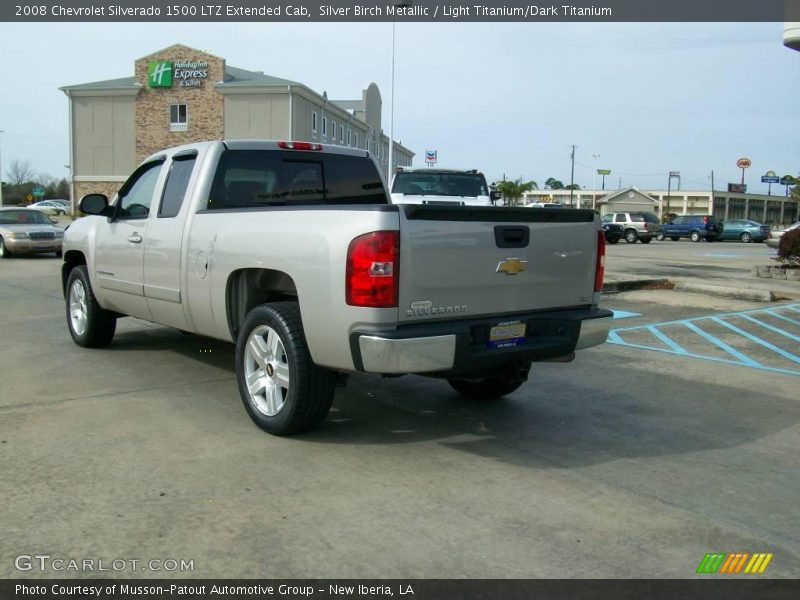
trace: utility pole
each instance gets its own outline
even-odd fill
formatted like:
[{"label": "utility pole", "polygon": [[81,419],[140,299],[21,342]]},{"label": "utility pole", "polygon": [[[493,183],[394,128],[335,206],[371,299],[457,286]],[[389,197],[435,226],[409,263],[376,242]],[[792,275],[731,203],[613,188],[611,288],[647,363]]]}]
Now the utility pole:
[{"label": "utility pole", "polygon": [[597,159],[602,155],[598,154],[592,154],[595,161],[595,164],[593,180],[593,193],[592,208],[595,209],[596,205],[596,187],[597,165]]},{"label": "utility pole", "polygon": [[[715,204],[714,181],[714,171],[712,168],[711,173],[711,201],[710,214],[714,215]],[[724,217],[727,218],[727,215]],[[726,204],[727,206],[727,201]]]},{"label": "utility pole", "polygon": [[570,207],[573,208],[574,182],[574,171],[575,149],[576,147],[573,143],[572,147],[571,158],[571,173],[570,196]]}]

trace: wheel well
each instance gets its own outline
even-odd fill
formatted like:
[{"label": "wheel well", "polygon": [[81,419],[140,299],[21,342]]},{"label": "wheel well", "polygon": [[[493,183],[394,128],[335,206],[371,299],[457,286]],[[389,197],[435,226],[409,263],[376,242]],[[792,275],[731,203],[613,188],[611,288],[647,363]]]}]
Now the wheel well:
[{"label": "wheel well", "polygon": [[298,295],[295,283],[291,277],[285,273],[277,270],[248,268],[235,271],[229,277],[226,288],[226,310],[228,323],[232,338],[236,340],[239,329],[247,314],[256,306],[266,302],[283,301],[296,301]]},{"label": "wheel well", "polygon": [[76,266],[85,265],[87,264],[86,259],[82,252],[75,250],[71,250],[64,254],[61,274],[62,276],[62,291],[66,298],[66,285],[70,273]]}]

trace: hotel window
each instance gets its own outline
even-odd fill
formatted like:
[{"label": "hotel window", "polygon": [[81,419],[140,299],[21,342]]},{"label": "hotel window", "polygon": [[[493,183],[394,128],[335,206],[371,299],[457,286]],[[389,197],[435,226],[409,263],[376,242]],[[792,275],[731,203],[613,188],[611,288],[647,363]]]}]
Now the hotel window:
[{"label": "hotel window", "polygon": [[342,125],[340,127],[340,131],[339,139],[343,144],[345,137],[344,130],[344,126]]},{"label": "hotel window", "polygon": [[187,104],[171,104],[169,108],[170,122],[170,131],[174,132],[187,130]]},{"label": "hotel window", "polygon": [[323,117],[322,120],[322,135],[324,139],[327,135],[327,117]]},{"label": "hotel window", "polygon": [[316,133],[317,131],[317,114],[316,112],[312,112],[311,119],[311,126],[312,132]]},{"label": "hotel window", "polygon": [[348,129],[347,134],[347,145],[349,146],[351,145],[352,137],[352,130]]},{"label": "hotel window", "polygon": [[353,139],[353,143],[354,147],[358,147],[358,133],[356,132],[354,132]]},{"label": "hotel window", "polygon": [[334,120],[331,120],[331,141],[335,141],[336,139],[336,124]]}]

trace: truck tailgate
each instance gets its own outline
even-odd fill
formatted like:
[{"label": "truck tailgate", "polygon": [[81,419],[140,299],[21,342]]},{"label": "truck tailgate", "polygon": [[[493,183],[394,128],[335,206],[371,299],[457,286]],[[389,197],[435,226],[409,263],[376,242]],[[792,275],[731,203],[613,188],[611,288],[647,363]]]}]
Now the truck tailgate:
[{"label": "truck tailgate", "polygon": [[578,306],[591,304],[594,285],[599,223],[593,210],[486,207],[450,207],[406,205],[400,207],[400,264],[399,317],[402,322],[474,317]]}]

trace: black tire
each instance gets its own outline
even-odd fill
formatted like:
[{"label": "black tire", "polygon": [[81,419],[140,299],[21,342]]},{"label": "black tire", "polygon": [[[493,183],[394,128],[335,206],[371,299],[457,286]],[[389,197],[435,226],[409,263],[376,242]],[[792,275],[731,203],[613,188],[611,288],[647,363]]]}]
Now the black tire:
[{"label": "black tire", "polygon": [[[68,276],[66,290],[66,314],[69,331],[75,343],[83,347],[94,348],[106,346],[111,343],[115,332],[117,319],[115,314],[100,307],[93,293],[86,266],[81,265],[74,268]],[[74,317],[74,311],[81,311],[81,305],[85,315],[85,323],[82,329],[78,320]],[[80,301],[81,296],[79,288],[83,289],[83,305]]]},{"label": "black tire", "polygon": [[690,235],[690,239],[691,241],[696,243],[702,241],[702,237],[698,231],[692,231]]},{"label": "black tire", "polygon": [[56,249],[55,254],[57,258],[62,258],[63,255],[63,251],[61,250],[57,250]]},{"label": "black tire", "polygon": [[624,235],[626,243],[628,243],[635,244],[638,239],[638,234],[635,230],[631,229],[626,231]]},{"label": "black tire", "polygon": [[481,399],[488,400],[497,399],[516,391],[524,382],[524,380],[497,376],[478,380],[471,380],[449,379],[447,381],[453,389],[463,396],[470,399]]},{"label": "black tire", "polygon": [[[258,427],[274,435],[288,435],[301,432],[315,427],[325,419],[332,403],[336,382],[336,373],[316,366],[311,358],[303,330],[299,304],[292,302],[276,302],[257,306],[248,313],[238,334],[236,346],[236,376],[241,397],[248,413]],[[251,377],[260,373],[253,386],[264,385],[251,395],[247,382],[248,370]],[[251,336],[264,354],[256,354],[250,344]],[[281,345],[267,348],[268,340],[274,343],[274,337],[269,336],[276,336]],[[282,370],[286,379],[286,388],[279,382]],[[282,401],[278,407],[271,402]]]},{"label": "black tire", "polygon": [[752,235],[748,232],[744,231],[740,236],[741,241],[744,243],[748,243],[752,242]]},{"label": "black tire", "polygon": [[652,238],[648,237],[646,238],[640,238],[640,242],[644,244],[649,244],[652,240]]},{"label": "black tire", "polygon": [[676,242],[680,240],[680,237],[678,236],[670,236],[670,238],[672,241],[676,241]]},{"label": "black tire", "polygon": [[0,259],[7,259],[12,257],[12,254],[10,250],[5,246],[3,238],[0,235]]},{"label": "black tire", "polygon": [[66,215],[66,211],[64,210],[58,210],[57,212],[57,216],[64,216]]},{"label": "black tire", "polygon": [[611,237],[613,238],[608,238],[607,241],[610,244],[617,244],[620,240],[620,238],[618,237]]}]

